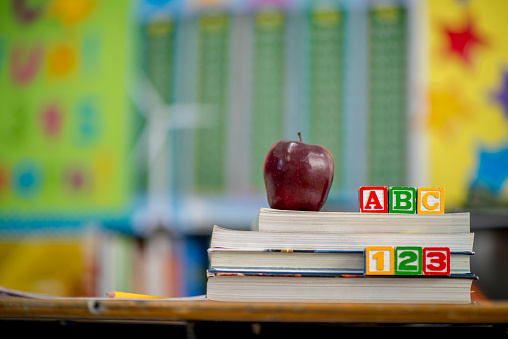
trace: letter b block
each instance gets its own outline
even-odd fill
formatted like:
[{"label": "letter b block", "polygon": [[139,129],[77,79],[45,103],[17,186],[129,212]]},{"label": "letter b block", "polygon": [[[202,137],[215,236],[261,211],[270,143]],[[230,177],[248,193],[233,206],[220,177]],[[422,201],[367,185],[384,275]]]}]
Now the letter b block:
[{"label": "letter b block", "polygon": [[372,186],[368,187],[360,187],[359,193],[360,212],[377,213],[388,213],[388,190],[386,186]]},{"label": "letter b block", "polygon": [[398,213],[415,214],[417,209],[416,204],[416,199],[417,193],[416,188],[412,187],[389,187],[389,213]]},{"label": "letter b block", "polygon": [[417,212],[419,214],[444,214],[444,188],[428,187],[418,187]]}]

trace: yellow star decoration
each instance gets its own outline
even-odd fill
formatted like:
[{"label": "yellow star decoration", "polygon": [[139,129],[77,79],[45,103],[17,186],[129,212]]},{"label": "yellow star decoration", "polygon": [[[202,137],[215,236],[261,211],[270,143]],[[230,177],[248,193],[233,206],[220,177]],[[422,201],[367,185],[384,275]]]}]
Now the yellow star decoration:
[{"label": "yellow star decoration", "polygon": [[443,90],[431,89],[429,95],[429,103],[430,103],[428,119],[427,123],[429,128],[435,131],[443,137],[448,138],[454,138],[460,133],[461,127],[471,116],[471,111],[466,101],[458,91],[451,89]]},{"label": "yellow star decoration", "polygon": [[94,9],[96,5],[95,0],[74,0],[70,1],[66,0],[56,0],[51,4],[50,11],[51,15],[53,16],[66,26],[69,26],[77,24],[84,20],[88,16],[89,16]]}]

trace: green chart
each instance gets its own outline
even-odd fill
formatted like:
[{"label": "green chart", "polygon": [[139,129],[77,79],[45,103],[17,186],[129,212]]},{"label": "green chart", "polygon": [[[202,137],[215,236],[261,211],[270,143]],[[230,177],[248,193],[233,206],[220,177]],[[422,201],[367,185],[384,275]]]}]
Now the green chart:
[{"label": "green chart", "polygon": [[[343,143],[344,108],[343,85],[344,63],[344,13],[331,9],[325,10],[317,10],[310,15],[310,86],[309,90],[310,100],[310,138],[311,143],[323,145],[329,149],[336,160],[343,159]],[[342,185],[343,174],[340,165],[335,168],[334,187],[339,189]]]},{"label": "green chart", "polygon": [[148,79],[155,90],[165,104],[172,102],[172,85],[174,58],[174,24],[169,18],[162,21],[156,21],[149,23],[145,28],[144,36],[146,40],[145,51],[145,68]]},{"label": "green chart", "polygon": [[406,10],[394,7],[374,10],[369,13],[369,28],[370,32],[369,41],[370,56],[369,67],[370,79],[369,98],[370,96],[368,119],[370,123],[368,127],[368,182],[372,185],[393,185],[404,184],[406,177],[406,132],[407,128],[406,105],[406,32]]},{"label": "green chart", "polygon": [[196,158],[194,166],[195,170],[195,187],[201,192],[216,192],[225,189],[226,143],[227,133],[229,60],[229,20],[226,15],[208,15],[200,18],[199,27],[198,102],[201,106],[200,110],[201,128],[197,129],[195,142]]},{"label": "green chart", "polygon": [[261,11],[256,14],[254,25],[254,66],[253,73],[254,81],[253,86],[252,147],[253,151],[252,158],[252,178],[254,187],[259,188],[264,187],[262,172],[264,160],[268,151],[272,145],[283,137],[284,101],[284,52],[285,28],[283,12],[274,11]]}]

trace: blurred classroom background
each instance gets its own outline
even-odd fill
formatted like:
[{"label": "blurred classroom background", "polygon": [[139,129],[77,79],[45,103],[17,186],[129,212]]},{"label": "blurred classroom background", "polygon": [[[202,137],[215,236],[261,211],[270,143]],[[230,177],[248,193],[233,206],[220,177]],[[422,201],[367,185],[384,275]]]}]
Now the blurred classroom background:
[{"label": "blurred classroom background", "polygon": [[205,294],[208,240],[213,225],[248,230],[261,207],[267,207],[262,171],[263,160],[270,146],[281,138],[296,139],[300,130],[306,142],[323,144],[331,150],[336,162],[335,180],[324,210],[358,211],[357,196],[359,186],[376,185],[440,186],[446,189],[446,212],[471,211],[471,230],[476,233],[472,269],[480,278],[478,284],[487,298],[508,299],[508,38],[508,3],[504,0],[423,0],[419,1],[319,0],[8,0],[0,2],[0,286],[60,296],[102,296],[112,290],[172,297]]}]

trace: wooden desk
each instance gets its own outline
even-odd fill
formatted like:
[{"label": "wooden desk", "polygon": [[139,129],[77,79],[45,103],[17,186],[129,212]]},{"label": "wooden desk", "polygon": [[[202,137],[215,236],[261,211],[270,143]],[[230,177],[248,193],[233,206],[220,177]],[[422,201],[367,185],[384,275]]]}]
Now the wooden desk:
[{"label": "wooden desk", "polygon": [[426,304],[422,305],[400,304],[344,304],[274,303],[239,303],[213,302],[202,300],[141,300],[88,298],[56,299],[32,299],[7,297],[0,299],[0,320],[6,324],[17,324],[28,323],[32,326],[39,324],[87,324],[87,327],[79,326],[73,329],[89,328],[93,325],[122,325],[128,332],[134,325],[153,326],[158,325],[166,331],[175,330],[187,337],[210,336],[210,331],[225,330],[238,336],[243,331],[260,335],[270,333],[274,336],[291,333],[303,335],[306,330],[315,333],[317,329],[345,333],[352,330],[356,334],[366,330],[378,333],[389,329],[391,337],[401,331],[428,331],[457,331],[461,330],[470,335],[477,331],[489,331],[489,335],[496,334],[505,335],[508,324],[508,302],[491,302],[463,305],[444,305]]}]

